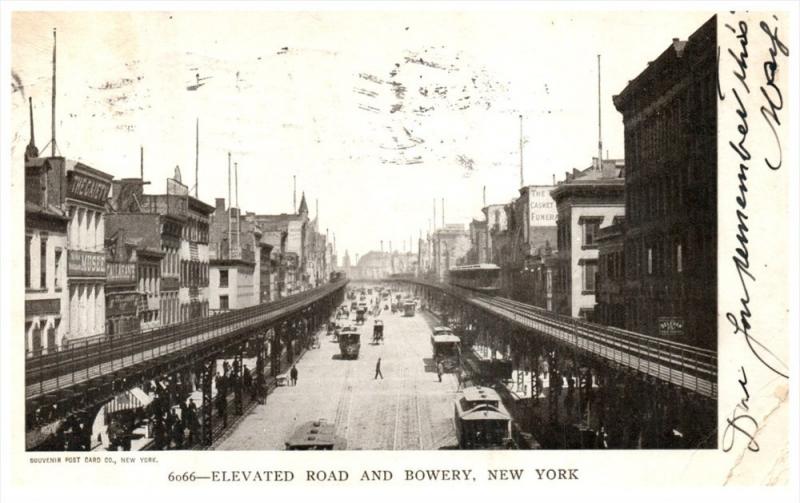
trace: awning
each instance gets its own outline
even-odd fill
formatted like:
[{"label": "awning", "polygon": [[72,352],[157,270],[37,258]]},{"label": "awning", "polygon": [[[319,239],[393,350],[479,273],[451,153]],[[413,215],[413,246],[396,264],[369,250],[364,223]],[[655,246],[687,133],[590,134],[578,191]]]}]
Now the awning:
[{"label": "awning", "polygon": [[107,413],[111,413],[120,411],[147,407],[154,399],[151,397],[140,388],[136,387],[122,393],[114,397],[114,399],[105,406],[105,410]]}]

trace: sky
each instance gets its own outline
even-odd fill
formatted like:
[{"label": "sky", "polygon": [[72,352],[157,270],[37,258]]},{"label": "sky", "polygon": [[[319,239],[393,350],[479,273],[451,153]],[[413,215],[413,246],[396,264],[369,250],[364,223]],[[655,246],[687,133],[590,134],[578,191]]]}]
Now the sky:
[{"label": "sky", "polygon": [[445,198],[446,223],[465,223],[480,216],[484,185],[488,204],[509,202],[520,188],[520,114],[522,118],[524,184],[550,184],[574,168],[587,168],[597,154],[598,122],[597,54],[602,60],[601,105],[604,149],[611,158],[623,158],[623,124],[611,100],[676,38],[685,39],[712,15],[707,12],[579,12],[533,11],[522,6],[514,10],[459,11],[107,12],[15,12],[12,21],[12,165],[22,167],[25,145],[29,142],[28,97],[33,99],[36,142],[41,151],[50,138],[53,28],[58,29],[56,135],[59,153],[121,178],[139,176],[140,146],[144,149],[144,173],[150,193],[165,192],[165,181],[179,165],[184,184],[195,187],[195,123],[199,120],[199,198],[212,204],[217,197],[228,198],[228,152],[238,165],[238,207],[258,213],[293,212],[293,175],[297,181],[297,202],[304,191],[313,219],[319,206],[319,229],[336,235],[338,254],[362,255],[390,242],[401,251],[431,228],[434,202],[441,227],[441,198]]}]

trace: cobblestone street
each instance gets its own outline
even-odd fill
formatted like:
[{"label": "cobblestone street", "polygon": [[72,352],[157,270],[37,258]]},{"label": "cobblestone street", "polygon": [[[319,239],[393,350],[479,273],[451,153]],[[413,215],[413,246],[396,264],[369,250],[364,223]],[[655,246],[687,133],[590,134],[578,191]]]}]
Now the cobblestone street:
[{"label": "cobblestone street", "polygon": [[[374,318],[370,316],[361,328],[361,350],[357,360],[342,360],[339,356],[339,347],[332,337],[320,335],[321,347],[307,352],[297,365],[299,374],[297,386],[279,387],[269,396],[265,405],[256,407],[216,449],[222,450],[249,450],[284,449],[284,443],[299,425],[311,420],[324,419],[334,423],[343,448],[350,449],[434,449],[454,447],[456,442],[452,418],[457,381],[454,375],[445,373],[440,384],[431,359],[430,335],[433,319],[425,312],[408,317],[383,311],[385,344],[374,345],[370,343]],[[383,379],[374,379],[376,362],[380,356]]]}]

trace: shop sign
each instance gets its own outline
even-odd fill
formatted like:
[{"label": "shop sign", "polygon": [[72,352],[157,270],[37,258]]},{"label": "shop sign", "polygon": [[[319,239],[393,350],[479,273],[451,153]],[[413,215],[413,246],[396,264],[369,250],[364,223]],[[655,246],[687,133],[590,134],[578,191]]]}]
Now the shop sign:
[{"label": "shop sign", "polygon": [[101,252],[91,252],[76,250],[68,250],[68,276],[73,277],[105,277],[106,273],[105,253]]},{"label": "shop sign", "polygon": [[54,299],[26,300],[25,307],[25,312],[26,316],[39,316],[51,314],[60,314],[60,299]]},{"label": "shop sign", "polygon": [[104,205],[110,189],[111,183],[74,171],[73,170],[68,178],[68,189],[67,196],[71,198],[85,201],[99,205]]},{"label": "shop sign", "polygon": [[683,318],[677,317],[658,317],[659,335],[663,337],[669,337],[682,336],[684,332],[684,322]]},{"label": "shop sign", "polygon": [[108,296],[106,308],[106,317],[108,318],[118,316],[135,315],[137,311],[138,299],[138,294],[132,293],[133,294],[117,295]]},{"label": "shop sign", "polygon": [[551,186],[535,186],[528,189],[529,218],[530,226],[556,226],[557,216],[557,211],[556,204],[549,192],[555,187]]},{"label": "shop sign", "polygon": [[133,262],[107,262],[106,277],[108,283],[118,284],[123,283],[135,283],[136,279],[136,264]]}]

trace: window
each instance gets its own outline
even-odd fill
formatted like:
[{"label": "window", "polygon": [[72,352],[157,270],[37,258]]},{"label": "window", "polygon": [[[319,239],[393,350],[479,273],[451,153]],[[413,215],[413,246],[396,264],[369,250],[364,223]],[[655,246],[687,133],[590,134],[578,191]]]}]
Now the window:
[{"label": "window", "polygon": [[596,284],[597,263],[587,263],[583,265],[583,288],[582,288],[585,293],[594,293]]},{"label": "window", "polygon": [[601,220],[597,219],[589,220],[588,219],[583,222],[583,243],[582,247],[596,247],[595,238],[599,228]]},{"label": "window", "polygon": [[25,259],[25,287],[30,289],[31,285],[31,246],[32,236],[26,236]]},{"label": "window", "polygon": [[219,299],[220,300],[219,305],[219,306],[221,310],[225,310],[229,309],[229,304],[228,295],[221,295]]},{"label": "window", "polygon": [[647,274],[652,276],[653,272],[653,251],[652,247],[648,247],[647,250]]},{"label": "window", "polygon": [[229,284],[228,271],[227,269],[223,269],[225,270],[220,270],[220,275],[219,286],[222,288],[227,288]]},{"label": "window", "polygon": [[62,289],[61,274],[61,263],[62,251],[60,248],[56,248],[55,252],[54,267],[54,279],[55,289]]},{"label": "window", "polygon": [[40,354],[42,347],[42,342],[41,329],[39,325],[40,324],[36,324],[33,330],[32,335],[32,349],[35,354]]},{"label": "window", "polygon": [[40,289],[47,289],[47,238],[42,236],[40,243]]},{"label": "window", "polygon": [[676,270],[679,274],[683,271],[682,262],[682,246],[679,242],[676,246]]},{"label": "window", "polygon": [[48,351],[54,351],[56,348],[56,335],[60,319],[61,318],[57,318],[53,320],[53,325],[48,328],[47,339],[47,347]]}]

